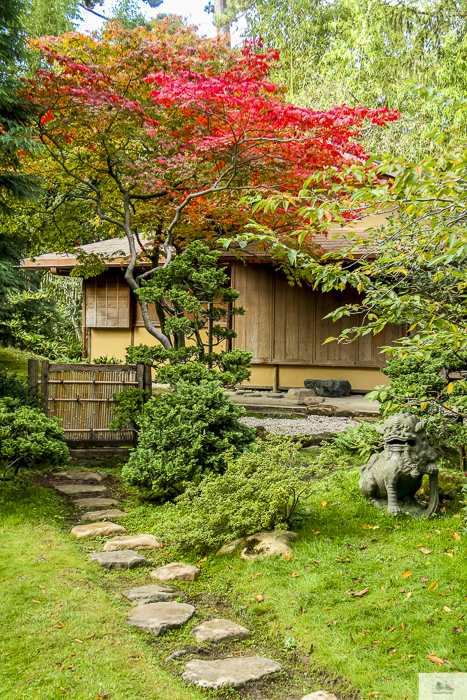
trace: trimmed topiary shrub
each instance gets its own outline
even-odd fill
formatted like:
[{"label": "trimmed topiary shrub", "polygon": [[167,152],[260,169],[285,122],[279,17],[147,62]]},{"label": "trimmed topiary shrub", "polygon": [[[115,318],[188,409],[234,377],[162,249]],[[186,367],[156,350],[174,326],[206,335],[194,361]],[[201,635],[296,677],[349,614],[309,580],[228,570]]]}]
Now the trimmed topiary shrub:
[{"label": "trimmed topiary shrub", "polygon": [[205,474],[224,472],[226,465],[225,453],[232,449],[237,454],[254,441],[255,431],[241,423],[238,419],[246,413],[244,408],[231,402],[218,382],[203,381],[195,385],[179,382],[177,389],[152,398],[144,407],[142,415],[138,420],[140,430],[137,450],[133,452],[123,471],[123,476],[128,483],[158,495],[180,493],[185,481],[198,483]]},{"label": "trimmed topiary shrub", "polygon": [[4,370],[0,370],[0,400],[7,397],[17,399],[21,404],[25,405],[34,406],[36,401],[33,397],[29,396],[27,386],[17,377],[16,373],[10,374]]},{"label": "trimmed topiary shrub", "polygon": [[49,419],[40,409],[20,405],[19,401],[11,398],[0,399],[0,468],[3,480],[8,480],[15,477],[21,469],[31,470],[41,468],[58,466],[69,459],[69,452],[64,440],[64,432],[56,418]]}]

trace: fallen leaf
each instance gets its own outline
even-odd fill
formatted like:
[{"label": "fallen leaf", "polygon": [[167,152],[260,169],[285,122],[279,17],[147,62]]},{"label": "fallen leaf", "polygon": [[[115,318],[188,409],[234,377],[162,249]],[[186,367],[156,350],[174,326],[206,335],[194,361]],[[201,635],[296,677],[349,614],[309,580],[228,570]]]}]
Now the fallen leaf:
[{"label": "fallen leaf", "polygon": [[41,590],[45,590],[45,586],[39,585],[38,584],[38,588],[43,589]]},{"label": "fallen leaf", "polygon": [[32,599],[31,603],[32,602],[36,604],[40,604],[40,601],[39,601]]},{"label": "fallen leaf", "polygon": [[407,594],[407,598],[410,598],[412,595],[412,591],[409,591]]},{"label": "fallen leaf", "polygon": [[291,555],[286,555],[285,558],[286,561],[289,561],[291,557]]},{"label": "fallen leaf", "polygon": [[421,576],[421,582],[428,582],[429,580],[429,578],[423,576],[422,578]]},{"label": "fallen leaf", "polygon": [[218,613],[218,610],[216,609],[213,610],[215,611],[213,612]]},{"label": "fallen leaf", "polygon": [[259,602],[263,601],[263,599],[264,599],[262,595],[259,595],[255,596],[255,599]]},{"label": "fallen leaf", "polygon": [[65,688],[61,687],[59,689],[63,691],[65,694],[67,692]]},{"label": "fallen leaf", "polygon": [[400,591],[399,589],[399,593],[404,593],[405,591],[405,589],[401,589]]},{"label": "fallen leaf", "polygon": [[317,560],[313,559],[313,562],[316,563],[322,563],[322,560]]},{"label": "fallen leaf", "polygon": [[457,518],[461,518],[461,515],[459,514],[454,514],[454,517]]},{"label": "fallen leaf", "polygon": [[453,611],[447,606],[443,606],[443,610],[448,613],[450,613]]},{"label": "fallen leaf", "polygon": [[374,691],[370,693],[369,692],[368,697],[380,694],[377,692],[379,691]]},{"label": "fallen leaf", "polygon": [[235,568],[231,565],[229,564],[228,564],[228,567],[231,569]]},{"label": "fallen leaf", "polygon": [[401,578],[407,578],[411,576],[413,574],[409,571],[404,571],[406,572],[403,572],[401,576],[403,577]]},{"label": "fallen leaf", "polygon": [[33,677],[31,677],[25,680],[28,681],[29,681],[36,678],[34,675]]},{"label": "fallen leaf", "polygon": [[290,577],[297,577],[300,575],[294,571],[292,571],[290,575]]},{"label": "fallen leaf", "polygon": [[381,590],[383,590],[384,592],[385,588],[384,586],[383,586],[381,586]]},{"label": "fallen leaf", "polygon": [[405,630],[405,626],[403,622],[401,622],[401,627],[404,631]]},{"label": "fallen leaf", "polygon": [[424,554],[427,555],[431,553],[431,551],[424,547],[421,547],[419,551]]},{"label": "fallen leaf", "polygon": [[94,633],[85,637],[87,639],[93,638],[94,637],[96,633]]},{"label": "fallen leaf", "polygon": [[393,631],[397,628],[393,627],[389,629],[388,632],[389,633],[393,632]]},{"label": "fallen leaf", "polygon": [[200,560],[200,562],[204,562],[207,561],[207,556],[206,556]]},{"label": "fallen leaf", "polygon": [[367,588],[364,589],[354,594],[355,597],[361,597],[366,594],[369,590],[368,586]]},{"label": "fallen leaf", "polygon": [[63,628],[65,627],[64,623],[59,621],[57,621],[59,625]]},{"label": "fallen leaf", "polygon": [[415,656],[412,654],[410,654],[406,657],[408,658],[412,658]]},{"label": "fallen leaf", "polygon": [[333,608],[330,607],[324,607],[323,610],[329,610]]},{"label": "fallen leaf", "polygon": [[428,590],[436,590],[437,586],[438,588],[438,583],[435,581],[428,586]]},{"label": "fallen leaf", "polygon": [[446,555],[452,558],[454,555],[454,553],[452,552],[445,552]]},{"label": "fallen leaf", "polygon": [[397,648],[389,648],[387,651],[388,654],[393,654],[397,652]]},{"label": "fallen leaf", "polygon": [[73,640],[79,643],[83,643],[83,641],[79,639],[77,639]]},{"label": "fallen leaf", "polygon": [[452,534],[452,539],[457,540],[455,541],[459,541],[461,540],[461,536],[458,533],[454,532]]},{"label": "fallen leaf", "polygon": [[202,569],[201,568],[199,564],[196,564],[196,566],[198,569]]},{"label": "fallen leaf", "polygon": [[320,531],[315,531],[314,534],[317,535],[315,534],[320,534]]},{"label": "fallen leaf", "polygon": [[426,658],[427,658],[434,663],[438,665],[442,665],[443,664],[443,660],[435,655],[436,654],[430,654],[425,657]]},{"label": "fallen leaf", "polygon": [[322,507],[324,508],[327,504],[327,502],[323,500],[321,502]]}]

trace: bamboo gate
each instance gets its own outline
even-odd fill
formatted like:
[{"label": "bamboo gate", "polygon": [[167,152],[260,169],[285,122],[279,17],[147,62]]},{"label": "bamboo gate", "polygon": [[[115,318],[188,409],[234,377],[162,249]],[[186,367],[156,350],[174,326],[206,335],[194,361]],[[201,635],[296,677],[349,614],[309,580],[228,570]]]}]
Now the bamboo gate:
[{"label": "bamboo gate", "polygon": [[152,379],[150,366],[142,364],[120,365],[100,365],[53,363],[46,360],[29,359],[28,364],[28,373],[29,393],[37,398],[43,412],[49,417],[59,418],[66,435],[66,443],[71,448],[95,448],[106,448],[105,452],[109,455],[109,448],[121,448],[135,445],[137,436],[134,423],[129,423],[119,430],[111,430],[108,425],[114,417],[110,409],[115,400],[112,395],[134,387],[147,391],[146,400],[151,396]]}]

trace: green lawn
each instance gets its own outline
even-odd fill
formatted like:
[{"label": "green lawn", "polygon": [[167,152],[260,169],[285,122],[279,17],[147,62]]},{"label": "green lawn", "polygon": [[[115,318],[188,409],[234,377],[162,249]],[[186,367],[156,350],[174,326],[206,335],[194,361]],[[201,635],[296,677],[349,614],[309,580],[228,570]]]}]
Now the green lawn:
[{"label": "green lawn", "polygon": [[0,640],[0,685],[4,699],[23,698],[29,700],[53,700],[64,697],[76,700],[90,700],[107,693],[108,700],[118,700],[149,697],[164,700],[182,700],[201,697],[201,692],[189,689],[156,664],[154,647],[146,642],[144,637],[125,627],[124,616],[127,608],[102,587],[96,565],[90,563],[86,555],[63,529],[63,512],[58,498],[48,489],[30,488],[21,493],[2,488],[0,524],[0,584],[2,592],[2,634]]},{"label": "green lawn", "polygon": [[[202,572],[197,582],[179,582],[185,601],[196,605],[196,615],[183,627],[156,639],[125,627],[126,604],[115,595],[129,587],[150,583],[148,568],[118,573],[105,571],[89,561],[88,552],[101,549],[106,538],[76,541],[68,532],[78,518],[66,501],[48,489],[32,486],[18,492],[2,487],[0,507],[0,582],[2,595],[2,635],[0,639],[0,686],[5,697],[32,700],[54,700],[61,697],[90,700],[106,693],[108,700],[128,698],[187,699],[201,697],[201,691],[185,686],[179,678],[190,655],[164,664],[167,655],[195,643],[188,632],[201,621],[219,616],[235,620],[252,630],[252,639],[208,650],[207,658],[226,655],[266,655],[280,661],[285,671],[278,676],[238,691],[204,692],[202,696],[256,700],[283,700],[321,689],[335,692],[339,700],[356,700],[377,692],[379,700],[418,700],[418,672],[466,672],[467,654],[464,626],[467,609],[467,561],[461,499],[443,504],[446,511],[429,521],[390,518],[365,501],[358,490],[358,465],[318,479],[294,529],[300,534],[290,561],[278,558],[246,563],[236,555],[218,557],[213,554],[201,559],[173,553],[168,546],[148,555],[155,566],[175,560],[198,564]],[[153,515],[161,509],[153,504],[141,504],[128,490],[119,486],[116,460],[105,467],[116,478],[114,490],[130,513],[122,523],[132,533],[152,532],[164,539],[164,532]],[[427,656],[432,654],[447,662],[438,667]]]},{"label": "green lawn", "polygon": [[28,359],[36,356],[31,353],[19,350],[15,348],[7,347],[0,347],[0,369],[5,370],[10,374],[15,373],[20,377],[27,377],[28,373]]}]

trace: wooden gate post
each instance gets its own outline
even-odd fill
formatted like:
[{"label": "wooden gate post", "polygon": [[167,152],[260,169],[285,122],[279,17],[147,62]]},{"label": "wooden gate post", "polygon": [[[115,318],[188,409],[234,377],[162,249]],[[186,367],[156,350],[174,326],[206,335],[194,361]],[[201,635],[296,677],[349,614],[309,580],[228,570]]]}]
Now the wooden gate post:
[{"label": "wooden gate post", "polygon": [[46,359],[42,360],[41,375],[41,408],[44,413],[48,416],[48,390],[49,368],[49,360]]},{"label": "wooden gate post", "polygon": [[32,359],[28,359],[28,391],[29,395],[35,397],[37,403],[38,387],[39,363],[38,359],[30,358]]},{"label": "wooden gate post", "polygon": [[151,365],[145,365],[144,378],[144,388],[147,393],[145,396],[144,400],[145,404],[152,396],[152,369]]}]

